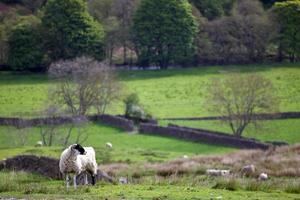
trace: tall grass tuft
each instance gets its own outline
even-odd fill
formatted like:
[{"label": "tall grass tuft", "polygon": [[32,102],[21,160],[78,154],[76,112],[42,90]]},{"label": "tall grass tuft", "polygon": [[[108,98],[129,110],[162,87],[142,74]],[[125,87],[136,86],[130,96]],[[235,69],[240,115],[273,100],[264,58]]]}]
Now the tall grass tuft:
[{"label": "tall grass tuft", "polygon": [[286,185],[284,191],[285,189],[285,192],[289,193],[300,194],[300,183],[298,182],[294,182],[296,181],[292,182]]},{"label": "tall grass tuft", "polygon": [[232,191],[235,191],[239,189],[240,187],[240,183],[234,178],[230,178],[228,179],[221,179],[217,180],[216,184],[211,188],[216,189],[224,189]]}]

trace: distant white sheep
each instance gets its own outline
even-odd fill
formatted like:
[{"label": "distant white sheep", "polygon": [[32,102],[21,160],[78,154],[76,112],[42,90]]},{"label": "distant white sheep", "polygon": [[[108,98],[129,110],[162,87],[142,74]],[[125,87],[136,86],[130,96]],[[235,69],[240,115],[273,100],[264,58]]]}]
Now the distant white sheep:
[{"label": "distant white sheep", "polygon": [[107,149],[108,148],[112,148],[113,147],[112,143],[108,142],[106,144]]},{"label": "distant white sheep", "polygon": [[268,175],[265,173],[261,173],[258,178],[259,181],[264,181],[268,180]]},{"label": "distant white sheep", "polygon": [[230,170],[226,170],[212,169],[207,169],[206,172],[207,175],[214,176],[229,176],[230,174]]},{"label": "distant white sheep", "polygon": [[35,145],[35,147],[42,147],[43,146],[43,142],[41,141],[37,141]]},{"label": "distant white sheep", "polygon": [[[71,145],[66,149],[62,152],[59,163],[60,172],[66,177],[67,187],[68,189],[69,187],[69,174],[72,173],[74,174],[73,179],[74,184],[74,188],[76,188],[77,187],[76,182],[76,177],[83,172],[87,172],[91,174],[92,178],[92,183],[94,186],[95,182],[95,178],[97,174],[97,165],[95,157],[95,152],[93,148],[94,147],[82,147],[82,146],[78,144],[74,144],[72,145]],[[85,180],[85,184],[88,184],[87,178],[87,174],[86,173]]]}]

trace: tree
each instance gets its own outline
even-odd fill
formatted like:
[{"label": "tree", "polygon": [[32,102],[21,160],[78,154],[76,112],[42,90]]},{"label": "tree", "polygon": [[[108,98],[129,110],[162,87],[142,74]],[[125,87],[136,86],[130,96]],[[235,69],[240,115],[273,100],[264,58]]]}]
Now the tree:
[{"label": "tree", "polygon": [[134,23],[132,28],[133,40],[135,44],[140,65],[145,66],[151,64],[155,64],[159,66],[163,69],[166,69],[171,63],[175,63],[189,56],[193,56],[193,45],[196,33],[197,33],[197,23],[192,14],[192,9],[190,4],[185,0],[142,0],[134,16],[133,21]]},{"label": "tree", "polygon": [[105,39],[106,49],[106,56],[110,63],[112,63],[112,59],[113,55],[115,49],[122,47],[123,51],[123,65],[128,64],[128,50],[132,50],[133,48],[130,35],[130,28],[132,25],[132,20],[133,14],[137,6],[138,0],[105,0],[99,1],[95,0],[91,0],[88,5],[89,7],[89,12],[103,25],[106,35]]},{"label": "tree", "polygon": [[268,46],[275,37],[276,33],[276,29],[273,24],[268,15],[263,9],[262,5],[256,0],[240,0],[233,11],[233,15],[229,17],[224,17],[220,19],[208,22],[204,27],[204,35],[209,41],[206,48],[201,48],[202,44],[200,42],[200,50],[199,59],[211,60],[211,62],[220,64],[237,63],[246,63],[259,62],[263,61]]},{"label": "tree", "polygon": [[40,20],[33,16],[28,17],[24,17],[12,30],[8,38],[9,51],[8,52],[8,63],[12,69],[17,70],[33,70],[41,67],[43,59],[43,53],[41,43],[42,40],[40,34],[41,33],[40,28]]},{"label": "tree", "polygon": [[207,102],[211,102],[211,106],[212,110],[220,115],[225,117],[224,122],[229,125],[234,135],[240,137],[245,129],[249,124],[257,125],[259,118],[257,114],[267,112],[272,112],[276,110],[278,105],[278,99],[276,96],[272,82],[266,78],[262,76],[256,74],[254,75],[249,75],[245,76],[243,75],[237,76],[235,75],[222,80],[213,80],[208,90],[209,96]]},{"label": "tree", "polygon": [[50,76],[58,80],[59,81],[57,85],[50,93],[50,99],[54,104],[66,109],[70,114],[75,116],[80,115],[86,115],[92,108],[98,112],[98,114],[103,114],[109,104],[119,96],[120,86],[116,80],[114,70],[106,64],[98,62],[91,58],[85,57],[80,57],[73,60],[59,61],[50,65],[49,72]]},{"label": "tree", "polygon": [[221,17],[225,15],[229,15],[233,6],[235,2],[235,0],[190,0],[198,9],[204,17],[205,17],[209,20],[212,20]]},{"label": "tree", "polygon": [[9,33],[11,33],[13,27],[18,24],[19,20],[19,16],[15,14],[17,11],[17,9],[13,8],[5,10],[2,12],[0,12],[0,55],[0,63],[3,64],[7,64],[9,46],[8,45],[8,39]]},{"label": "tree", "polygon": [[93,17],[103,25],[105,36],[104,40],[106,53],[105,52],[107,61],[108,60],[109,64],[112,64],[113,60],[113,55],[115,48],[117,48],[120,44],[120,36],[127,33],[122,33],[120,29],[120,23],[118,19],[114,14],[113,9],[115,0],[104,0],[102,1],[92,0],[88,2],[89,11]]},{"label": "tree", "polygon": [[87,10],[87,3],[83,0],[48,0],[45,8],[44,15],[42,18],[42,24],[44,31],[45,48],[51,60],[56,61],[60,59],[71,59],[79,56],[88,55],[100,60],[104,58],[104,49],[103,45],[104,33],[102,26],[90,16]]},{"label": "tree", "polygon": [[285,2],[276,3],[275,6],[274,10],[277,15],[277,18],[279,22],[280,27],[279,34],[280,34],[279,45],[285,53],[287,53],[291,62],[296,62],[299,57],[300,59],[300,0],[289,0]]},{"label": "tree", "polygon": [[127,59],[128,55],[127,49],[133,46],[131,41],[130,32],[130,27],[132,27],[133,23],[133,15],[136,10],[139,0],[115,0],[113,6],[113,11],[116,17],[119,19],[120,23],[119,32],[123,34],[119,34],[120,40],[120,42],[123,48],[123,63],[124,65],[128,64],[128,60]]}]

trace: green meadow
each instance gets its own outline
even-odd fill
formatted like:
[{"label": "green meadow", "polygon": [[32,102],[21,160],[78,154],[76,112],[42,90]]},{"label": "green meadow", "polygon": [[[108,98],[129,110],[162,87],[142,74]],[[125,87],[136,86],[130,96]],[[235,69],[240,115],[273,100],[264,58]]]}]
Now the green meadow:
[{"label": "green meadow", "polygon": [[[184,155],[213,154],[225,153],[234,150],[231,148],[201,144],[170,138],[146,135],[142,135],[137,133],[125,133],[118,129],[106,126],[96,123],[91,123],[80,129],[89,137],[84,143],[94,147],[97,152],[97,160],[102,163],[113,162],[135,163],[138,162],[161,162],[176,158],[183,157]],[[63,147],[59,146],[61,138],[65,137],[68,128],[63,126],[59,127],[56,132],[54,143],[58,147],[51,147],[35,148],[34,146],[40,139],[40,128],[35,128],[19,129],[3,126],[0,129],[0,147],[0,160],[12,156],[19,154],[32,154],[48,156],[59,158],[61,152]],[[104,147],[107,142],[111,142],[113,145],[113,150],[108,150]],[[77,135],[76,130],[72,132],[71,140],[75,140]]]},{"label": "green meadow", "polygon": [[[270,79],[274,84],[281,101],[279,112],[300,111],[300,64],[280,64],[276,65],[220,66],[165,70],[159,71],[117,71],[123,87],[123,92],[119,101],[113,102],[108,109],[109,114],[123,114],[124,106],[121,99],[126,95],[133,92],[137,93],[144,108],[159,120],[160,124],[165,126],[169,123],[185,126],[220,131],[231,134],[229,127],[217,121],[166,121],[161,118],[184,117],[194,117],[215,116],[207,107],[209,102],[206,102],[207,86],[212,78],[224,78],[230,75],[238,76],[242,74],[258,73]],[[275,178],[263,184],[251,179],[243,180],[230,180],[210,179],[206,176],[202,175],[190,177],[181,176],[171,177],[161,180],[157,176],[147,175],[129,185],[98,183],[96,187],[81,187],[77,190],[66,190],[63,182],[51,180],[32,174],[21,172],[6,172],[0,172],[0,197],[10,197],[36,199],[173,199],[258,199],[266,200],[277,199],[297,199],[300,191],[296,180],[287,178],[283,180]],[[75,138],[78,130],[88,136],[83,145],[93,146],[96,151],[97,162],[101,165],[112,163],[123,163],[133,167],[141,166],[145,163],[161,163],[185,156],[193,157],[199,155],[221,155],[238,150],[233,148],[196,143],[170,138],[138,134],[138,132],[127,133],[115,128],[106,126],[100,123],[90,123],[77,129],[73,130],[71,137],[72,142]],[[40,116],[47,103],[48,90],[56,83],[45,74],[32,74],[0,72],[0,116],[18,117],[24,117],[28,118]],[[0,125],[0,160],[17,155],[30,154],[58,158],[63,148],[61,142],[70,126],[64,125],[57,127],[53,147],[34,147],[37,141],[41,140],[40,131],[48,127],[37,127],[22,129]],[[244,136],[258,139],[264,141],[284,141],[290,144],[300,143],[300,119],[289,119],[285,120],[271,120],[264,121],[262,129],[258,130],[251,126],[245,131]],[[111,142],[114,148],[110,149],[105,147],[106,142]]]},{"label": "green meadow", "polygon": [[[119,77],[123,86],[123,95],[133,92],[137,93],[144,107],[154,116],[158,118],[169,117],[197,117],[215,115],[207,109],[208,102],[206,102],[207,86],[212,78],[224,78],[230,75],[235,75],[257,73],[269,78],[274,84],[276,88],[276,92],[281,100],[279,111],[283,112],[288,111],[300,111],[300,68],[299,64],[278,64],[276,65],[260,65],[238,66],[222,66],[204,67],[181,69],[173,69],[161,71],[119,71]],[[0,115],[5,116],[19,116],[30,117],[40,115],[47,102],[47,98],[48,90],[53,83],[45,74],[15,74],[4,72],[0,72]],[[124,109],[122,100],[111,104],[108,110],[109,113],[116,114],[122,114]]]}]

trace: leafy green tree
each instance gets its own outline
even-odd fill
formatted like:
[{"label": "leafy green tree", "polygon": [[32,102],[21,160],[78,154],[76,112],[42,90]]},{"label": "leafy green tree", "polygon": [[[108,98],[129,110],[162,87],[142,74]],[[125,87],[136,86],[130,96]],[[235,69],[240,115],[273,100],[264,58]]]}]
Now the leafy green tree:
[{"label": "leafy green tree", "polygon": [[201,13],[203,16],[210,20],[212,20],[221,17],[225,15],[229,15],[234,4],[235,0],[190,0],[197,8]]},{"label": "leafy green tree", "polygon": [[43,58],[43,54],[41,42],[40,29],[40,20],[33,16],[23,17],[19,23],[13,28],[8,38],[9,51],[8,54],[8,63],[12,69],[17,70],[33,70],[37,68],[41,67],[42,62]]},{"label": "leafy green tree", "polygon": [[274,8],[275,12],[277,15],[280,26],[280,46],[284,52],[288,54],[291,62],[295,62],[300,56],[300,0],[288,0],[290,1],[276,3]]},{"label": "leafy green tree", "polygon": [[100,60],[103,58],[104,54],[103,40],[104,36],[104,32],[102,26],[89,15],[86,2],[83,0],[49,0],[45,6],[44,15],[42,18],[42,24],[44,31],[45,48],[51,60],[69,59],[84,55],[88,55]]},{"label": "leafy green tree", "polygon": [[138,57],[140,65],[145,66],[153,63],[159,66],[163,69],[166,69],[170,63],[174,63],[179,61],[188,56],[193,55],[193,45],[196,33],[198,28],[197,23],[193,15],[191,6],[187,0],[142,0],[133,18],[133,26],[132,30],[133,36],[133,40],[136,46]]}]

